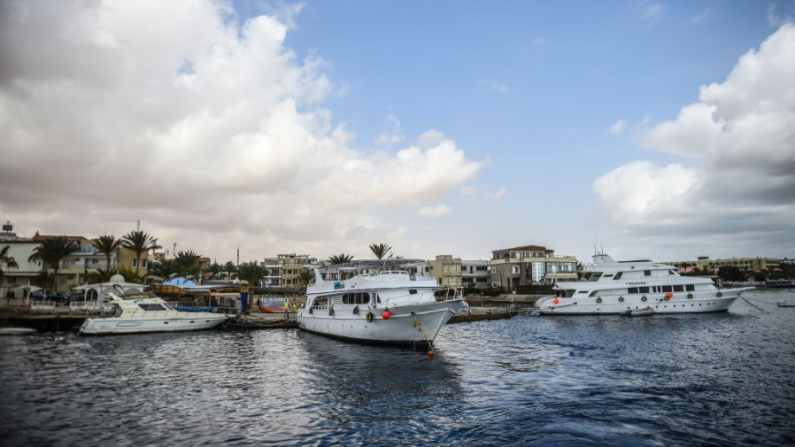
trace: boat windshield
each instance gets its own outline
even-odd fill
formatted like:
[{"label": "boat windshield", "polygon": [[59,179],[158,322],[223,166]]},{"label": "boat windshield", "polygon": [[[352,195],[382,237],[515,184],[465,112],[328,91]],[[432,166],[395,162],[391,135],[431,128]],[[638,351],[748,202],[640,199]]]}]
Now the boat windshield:
[{"label": "boat windshield", "polygon": [[584,276],[584,280],[592,282],[598,281],[601,277],[603,273],[601,272],[586,272]]}]

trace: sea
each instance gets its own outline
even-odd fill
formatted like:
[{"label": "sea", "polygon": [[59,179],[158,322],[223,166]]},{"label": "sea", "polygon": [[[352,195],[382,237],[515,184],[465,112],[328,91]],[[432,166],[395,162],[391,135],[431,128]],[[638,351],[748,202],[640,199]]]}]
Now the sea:
[{"label": "sea", "polygon": [[795,308],[777,308],[775,302],[795,298],[795,293],[784,290],[747,292],[748,301],[736,301],[727,313],[653,316],[636,318],[614,316],[518,316],[511,319],[446,325],[436,340],[436,357],[431,361],[424,352],[358,345],[294,330],[215,331],[88,338],[65,332],[0,337],[0,446],[34,446],[365,445],[369,446],[424,445],[530,446],[535,445],[711,445],[795,445]]}]

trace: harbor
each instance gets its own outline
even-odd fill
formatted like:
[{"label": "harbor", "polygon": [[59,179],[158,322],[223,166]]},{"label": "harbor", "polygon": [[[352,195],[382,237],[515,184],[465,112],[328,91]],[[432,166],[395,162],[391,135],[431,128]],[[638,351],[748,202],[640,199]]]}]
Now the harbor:
[{"label": "harbor", "polygon": [[0,427],[2,445],[137,445],[254,444],[265,441],[282,445],[365,444],[369,445],[473,443],[487,445],[612,444],[653,445],[697,444],[722,445],[750,444],[785,445],[794,442],[790,423],[795,392],[791,358],[795,358],[793,310],[776,308],[776,303],[789,297],[786,291],[755,291],[747,296],[762,310],[737,301],[728,312],[715,314],[656,315],[641,319],[601,316],[514,317],[510,319],[447,325],[439,334],[435,360],[408,350],[378,348],[340,341],[296,330],[212,331],[84,338],[65,331],[0,338],[0,409],[5,421]]}]

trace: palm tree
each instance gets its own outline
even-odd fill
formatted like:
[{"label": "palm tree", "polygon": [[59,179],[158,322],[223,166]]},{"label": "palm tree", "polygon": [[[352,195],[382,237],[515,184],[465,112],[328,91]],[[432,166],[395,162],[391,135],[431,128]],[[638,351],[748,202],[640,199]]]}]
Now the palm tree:
[{"label": "palm tree", "polygon": [[188,275],[192,275],[197,278],[200,274],[200,268],[198,262],[202,255],[196,254],[193,250],[188,251],[180,251],[175,255],[174,262],[178,269],[180,274],[187,276]]},{"label": "palm tree", "polygon": [[351,262],[354,258],[353,255],[344,254],[340,254],[338,255],[334,255],[329,257],[329,262],[333,265],[343,264]]},{"label": "palm tree", "polygon": [[92,245],[105,255],[106,261],[105,269],[110,271],[111,267],[111,254],[121,246],[122,241],[117,239],[112,235],[103,235],[97,239],[92,241]]},{"label": "palm tree", "polygon": [[303,269],[299,272],[298,279],[301,287],[305,288],[314,277],[314,271],[307,269]]},{"label": "palm tree", "polygon": [[380,260],[387,256],[392,249],[389,245],[384,243],[378,244],[373,244],[369,246],[372,252],[376,257],[376,258]]},{"label": "palm tree", "polygon": [[233,274],[237,271],[237,267],[235,265],[232,261],[229,261],[224,264],[223,269],[227,274],[227,278],[231,279],[232,275]]},{"label": "palm tree", "polygon": [[253,261],[252,262],[244,263],[240,264],[237,269],[238,277],[239,278],[246,281],[250,286],[257,286],[260,280],[264,277],[265,273],[264,269],[257,262]]},{"label": "palm tree", "polygon": [[117,269],[111,269],[98,269],[90,274],[90,283],[102,283],[109,282],[112,277],[118,273]]},{"label": "palm tree", "polygon": [[179,268],[173,260],[164,260],[159,262],[154,262],[150,264],[149,272],[150,276],[158,277],[165,280],[169,278],[173,274],[179,274]]},{"label": "palm tree", "polygon": [[207,270],[209,274],[211,279],[217,279],[222,271],[223,271],[223,267],[219,264],[215,262],[213,262],[208,268]]},{"label": "palm tree", "polygon": [[136,253],[136,275],[138,274],[140,263],[141,254],[149,251],[163,248],[157,244],[157,239],[142,231],[136,230],[137,231],[132,231],[123,237],[121,241],[123,247],[131,250]]},{"label": "palm tree", "polygon": [[51,290],[55,291],[58,272],[60,262],[67,256],[75,251],[79,248],[77,243],[73,241],[68,241],[67,236],[57,236],[43,241],[39,246],[35,247],[33,252],[27,260],[30,262],[42,261],[43,265],[49,265],[54,271],[52,280],[53,286]]},{"label": "palm tree", "polygon": [[[0,249],[0,286],[4,282],[5,276],[4,267],[13,268],[19,268],[19,266],[14,258],[15,257],[8,256],[8,252],[10,248],[10,245]],[[10,298],[7,299],[7,304],[11,303],[10,302]]]}]

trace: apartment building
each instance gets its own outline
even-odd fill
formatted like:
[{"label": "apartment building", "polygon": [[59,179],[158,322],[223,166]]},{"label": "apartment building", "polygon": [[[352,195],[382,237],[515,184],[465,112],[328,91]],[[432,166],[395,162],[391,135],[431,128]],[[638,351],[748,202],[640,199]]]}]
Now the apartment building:
[{"label": "apartment building", "polygon": [[491,286],[514,291],[520,286],[541,285],[553,284],[558,281],[577,280],[577,260],[575,256],[565,256],[555,255],[553,250],[543,246],[527,245],[504,249],[494,250],[492,258],[489,262]]},{"label": "apartment building", "polygon": [[490,281],[489,260],[462,260],[462,284],[466,287],[471,287],[486,288],[490,287]]},{"label": "apartment building", "polygon": [[299,255],[293,253],[289,254],[280,254],[275,257],[265,258],[260,264],[265,270],[265,276],[262,282],[264,287],[280,287],[297,288],[302,285],[300,279],[301,272],[307,269],[313,268],[317,266],[317,259],[308,255]]},{"label": "apartment building", "polygon": [[451,255],[437,255],[435,259],[429,261],[429,271],[430,275],[437,279],[437,283],[443,287],[461,287],[463,282],[462,275],[462,262],[460,258],[455,258]]}]

